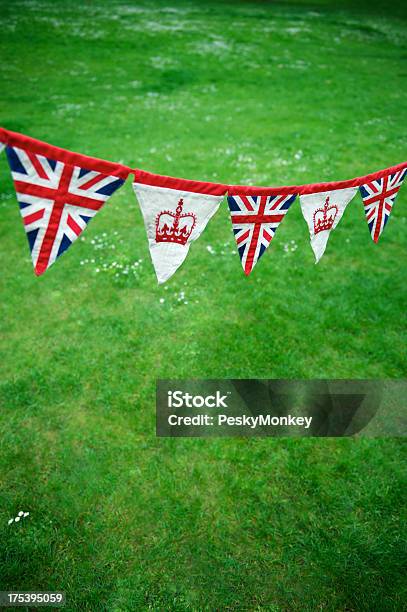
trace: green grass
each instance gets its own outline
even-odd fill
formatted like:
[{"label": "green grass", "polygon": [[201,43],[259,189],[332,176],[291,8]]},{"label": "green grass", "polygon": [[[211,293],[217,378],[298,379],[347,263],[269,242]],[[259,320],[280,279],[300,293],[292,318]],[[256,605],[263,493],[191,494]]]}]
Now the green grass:
[{"label": "green grass", "polygon": [[[270,378],[402,378],[405,374],[405,250],[407,192],[402,190],[378,248],[371,241],[358,195],[349,206],[320,263],[315,267],[305,222],[296,203],[250,278],[245,278],[237,256],[225,203],[191,251],[187,261],[166,286],[156,286],[141,216],[129,182],[92,221],[84,237],[41,278],[35,278],[5,156],[0,159],[1,360],[0,467],[0,586],[4,589],[67,591],[68,610],[288,610],[402,610],[406,599],[404,572],[405,445],[398,439],[293,440],[259,439],[155,439],[155,378],[265,377]],[[273,185],[352,178],[405,160],[406,147],[406,3],[362,2],[140,2],[8,2],[0,2],[0,124],[69,149],[174,176],[232,183]],[[30,511],[30,518],[8,527],[7,521],[21,509]],[[119,274],[112,262],[124,265]]]}]

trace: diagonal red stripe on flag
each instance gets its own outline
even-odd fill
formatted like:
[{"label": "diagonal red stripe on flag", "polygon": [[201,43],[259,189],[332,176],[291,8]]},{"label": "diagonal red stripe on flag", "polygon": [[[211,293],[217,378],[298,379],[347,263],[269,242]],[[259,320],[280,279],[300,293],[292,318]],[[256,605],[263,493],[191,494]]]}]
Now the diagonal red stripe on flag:
[{"label": "diagonal red stripe on flag", "polygon": [[44,208],[40,210],[24,217],[23,218],[24,225],[28,225],[35,221],[36,221],[42,218],[44,214]]},{"label": "diagonal red stripe on flag", "polygon": [[46,173],[36,154],[35,154],[28,150],[24,150],[30,160],[36,171],[39,177],[46,180],[49,178]]},{"label": "diagonal red stripe on flag", "polygon": [[101,174],[97,174],[96,176],[91,179],[87,182],[80,186],[78,186],[78,189],[83,190],[89,189],[102,180],[105,176]]},{"label": "diagonal red stripe on flag", "polygon": [[82,229],[76,222],[71,215],[68,214],[67,217],[67,224],[78,237],[80,233],[81,233]]},{"label": "diagonal red stripe on flag", "polygon": [[253,211],[254,211],[254,207],[253,206],[249,200],[247,196],[244,195],[240,197],[246,206],[248,210]]},{"label": "diagonal red stripe on flag", "polygon": [[250,230],[248,230],[243,234],[236,240],[238,245],[239,244],[241,243],[245,240],[246,240],[250,233]]},{"label": "diagonal red stripe on flag", "polygon": [[273,210],[277,208],[284,200],[286,196],[282,195],[283,196],[278,197],[271,207],[271,210]]}]

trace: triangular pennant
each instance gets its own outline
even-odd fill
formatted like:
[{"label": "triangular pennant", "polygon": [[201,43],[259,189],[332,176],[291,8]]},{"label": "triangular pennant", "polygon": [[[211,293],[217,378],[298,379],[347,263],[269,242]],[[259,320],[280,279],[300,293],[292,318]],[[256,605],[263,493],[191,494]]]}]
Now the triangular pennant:
[{"label": "triangular pennant", "polygon": [[243,269],[246,275],[250,274],[257,262],[271,242],[278,227],[295,199],[295,194],[270,194],[266,195],[228,195],[228,201],[233,229]]},{"label": "triangular pennant", "polygon": [[189,251],[190,244],[200,236],[210,219],[217,211],[228,187],[222,185],[177,179],[170,177],[163,177],[139,170],[135,173],[135,181],[133,185],[143,216],[149,244],[150,253],[157,278],[159,283],[163,283],[171,277],[184,261]]},{"label": "triangular pennant", "polygon": [[[7,146],[6,150],[18,201],[30,248],[35,273],[40,276],[78,237],[107,200],[124,182],[123,178],[117,178],[124,173],[120,171],[121,166],[101,161],[65,151],[62,155],[52,153],[58,149],[44,144],[45,155],[32,151],[29,147]],[[117,171],[117,176],[107,174],[98,171],[98,165],[103,170],[111,167],[113,172]],[[58,157],[68,160],[61,161]]]},{"label": "triangular pennant", "polygon": [[365,213],[371,236],[376,244],[390,216],[394,202],[405,177],[407,172],[407,168],[404,169],[388,174],[383,177],[366,183],[359,188],[364,205]]},{"label": "triangular pennant", "polygon": [[303,215],[309,228],[311,245],[314,252],[317,263],[325,252],[326,247],[331,231],[335,229],[342,217],[348,203],[352,200],[358,189],[356,186],[351,188],[347,188],[308,194],[300,196],[300,202]]}]

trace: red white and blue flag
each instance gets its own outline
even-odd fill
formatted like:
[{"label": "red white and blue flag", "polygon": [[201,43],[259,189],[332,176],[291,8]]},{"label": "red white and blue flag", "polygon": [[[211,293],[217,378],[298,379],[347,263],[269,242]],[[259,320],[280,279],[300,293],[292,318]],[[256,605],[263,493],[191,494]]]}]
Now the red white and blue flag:
[{"label": "red white and blue flag", "polygon": [[250,274],[257,262],[271,242],[279,225],[284,218],[289,208],[296,198],[296,194],[290,194],[284,195],[279,194],[275,195],[228,195],[228,201],[233,229],[243,269],[246,275]]},{"label": "red white and blue flag", "polygon": [[325,251],[330,234],[337,227],[347,207],[359,189],[372,239],[377,243],[392,211],[393,205],[407,172],[407,162],[345,181],[274,187],[231,186],[158,175],[65,150],[0,127],[0,152],[6,150],[36,275],[41,275],[81,234],[91,219],[104,204],[123,184],[130,173],[135,175],[134,189],[140,204],[147,232],[152,260],[160,283],[169,279],[184,261],[191,245],[202,233],[227,192],[232,225],[243,269],[246,275],[250,273],[271,242],[279,225],[297,196],[310,233],[311,244],[317,262]]},{"label": "red white and blue flag", "polygon": [[407,168],[403,169],[366,183],[359,188],[363,200],[365,213],[372,239],[377,243],[382,232],[390,216],[394,202],[405,177],[407,172]]},{"label": "red white and blue flag", "polygon": [[41,276],[55,261],[78,237],[107,200],[124,182],[124,178],[116,175],[122,173],[115,168],[116,177],[97,170],[98,165],[103,169],[111,163],[64,151],[61,159],[56,148],[47,145],[43,154],[29,148],[23,148],[9,144],[6,150],[19,205],[31,252],[35,273]]}]

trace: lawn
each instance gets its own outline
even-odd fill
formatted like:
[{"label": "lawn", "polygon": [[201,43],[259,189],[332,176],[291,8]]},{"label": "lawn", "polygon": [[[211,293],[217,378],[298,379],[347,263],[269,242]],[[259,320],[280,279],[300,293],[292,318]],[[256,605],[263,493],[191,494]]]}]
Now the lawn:
[{"label": "lawn", "polygon": [[[293,205],[270,246],[249,278],[244,277],[235,246],[225,202],[174,277],[165,286],[157,286],[140,211],[129,180],[90,224],[83,237],[43,277],[35,278],[5,155],[0,156],[1,274],[0,331],[0,587],[4,590],[65,590],[68,610],[142,610],[393,611],[405,609],[405,444],[402,439],[157,439],[155,435],[155,386],[157,378],[402,378],[406,375],[405,268],[407,186],[403,187],[378,247],[371,241],[359,196],[349,205],[320,262],[316,267],[298,202]],[[333,1],[296,2],[102,1],[0,1],[0,125],[68,149],[173,176],[238,184],[275,185],[347,179],[405,161],[407,22],[405,3]],[[7,525],[19,510],[30,511],[29,518]]]}]

